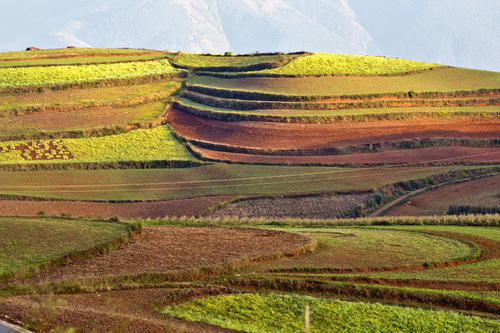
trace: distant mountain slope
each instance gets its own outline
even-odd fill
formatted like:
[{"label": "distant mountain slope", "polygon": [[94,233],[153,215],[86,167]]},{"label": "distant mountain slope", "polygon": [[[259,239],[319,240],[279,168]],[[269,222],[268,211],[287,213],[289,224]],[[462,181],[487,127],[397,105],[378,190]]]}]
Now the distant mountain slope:
[{"label": "distant mountain slope", "polygon": [[199,52],[223,52],[229,50],[236,52],[305,50],[360,54],[387,55],[453,65],[500,70],[500,2],[496,0],[381,0],[377,1],[355,0],[89,0],[77,3],[68,1],[51,0],[39,1],[32,0],[16,1],[6,0],[0,13],[0,20],[5,27],[0,33],[0,49],[22,49],[31,44],[42,47],[60,47],[68,45],[103,47],[138,47]]}]

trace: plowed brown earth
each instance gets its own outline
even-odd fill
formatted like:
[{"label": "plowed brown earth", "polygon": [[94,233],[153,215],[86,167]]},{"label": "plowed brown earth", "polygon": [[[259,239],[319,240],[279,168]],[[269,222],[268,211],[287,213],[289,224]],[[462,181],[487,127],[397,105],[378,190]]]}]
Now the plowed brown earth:
[{"label": "plowed brown earth", "polygon": [[377,153],[360,153],[345,155],[303,156],[281,156],[259,155],[234,153],[218,151],[195,147],[195,149],[207,158],[218,160],[248,163],[279,163],[294,164],[309,163],[332,164],[374,164],[387,163],[391,164],[412,163],[448,163],[464,161],[469,162],[480,162],[485,163],[500,162],[500,148],[478,148],[454,146],[452,147],[436,147],[416,149],[397,150]]},{"label": "plowed brown earth", "polygon": [[0,201],[0,215],[7,216],[33,216],[43,211],[46,215],[59,215],[63,213],[70,214],[74,216],[101,217],[111,217],[116,216],[124,218],[162,218],[168,216],[197,216],[220,202],[230,200],[235,197],[230,195],[228,196],[209,196],[175,200],[148,202],[120,203],[101,203],[77,201],[26,201],[8,200]]},{"label": "plowed brown earth", "polygon": [[500,191],[500,176],[495,176],[458,184],[448,185],[433,191],[426,192],[410,199],[407,204],[395,208],[384,214],[387,216],[417,216],[441,214],[445,214],[449,206],[457,202],[462,202],[467,201],[467,198],[474,198],[490,192]]},{"label": "plowed brown earth", "polygon": [[60,295],[51,300],[47,299],[37,300],[30,296],[21,296],[4,298],[0,302],[0,314],[8,314],[11,319],[21,322],[37,319],[36,312],[40,305],[54,303],[55,315],[45,327],[46,331],[60,327],[76,327],[93,332],[135,332],[139,333],[150,332],[236,332],[231,330],[221,328],[207,324],[185,321],[172,318],[154,311],[153,304],[157,302],[163,303],[164,299],[172,290],[168,289],[143,289],[145,290],[117,291],[75,295]]},{"label": "plowed brown earth", "polygon": [[210,120],[197,117],[178,110],[171,110],[168,115],[168,121],[179,134],[187,138],[234,146],[273,149],[296,149],[330,147],[403,140],[408,139],[441,137],[454,138],[498,138],[500,131],[500,119],[442,119],[444,118],[418,120],[361,122],[351,123],[343,122],[320,124],[299,124],[256,122],[229,122]]},{"label": "plowed brown earth", "polygon": [[311,239],[300,235],[278,231],[236,228],[211,228],[160,226],[158,227],[145,227],[143,236],[134,243],[111,253],[63,266],[51,271],[45,272],[29,281],[59,280],[71,277],[85,277],[130,274],[139,274],[147,272],[162,272],[187,269],[195,267],[215,264],[237,259],[244,256],[251,257],[279,251],[290,251],[307,244]]}]

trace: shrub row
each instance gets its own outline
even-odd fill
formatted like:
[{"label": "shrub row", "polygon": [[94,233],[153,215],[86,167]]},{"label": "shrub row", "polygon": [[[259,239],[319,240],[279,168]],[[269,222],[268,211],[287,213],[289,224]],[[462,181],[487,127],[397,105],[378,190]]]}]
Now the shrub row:
[{"label": "shrub row", "polygon": [[181,96],[195,102],[209,106],[226,109],[239,110],[278,109],[309,110],[334,110],[368,108],[412,107],[426,106],[429,107],[445,107],[454,106],[459,107],[483,105],[483,104],[492,105],[500,105],[500,97],[494,97],[487,99],[450,99],[446,100],[412,99],[411,102],[398,100],[365,101],[353,102],[293,102],[241,100],[221,98],[193,92],[189,91],[185,91]]},{"label": "shrub row", "polygon": [[472,91],[436,92],[422,92],[418,93],[413,91],[375,94],[352,95],[330,96],[308,95],[304,96],[247,91],[217,88],[202,85],[192,84],[186,84],[186,89],[190,91],[221,98],[246,100],[267,101],[286,101],[290,102],[313,101],[329,99],[352,100],[369,100],[377,98],[387,98],[410,99],[415,98],[419,99],[440,98],[474,97],[493,96],[500,94],[500,89],[483,89]]},{"label": "shrub row", "polygon": [[378,111],[373,113],[363,114],[351,114],[345,115],[341,114],[321,116],[314,115],[308,116],[287,116],[285,109],[282,115],[268,115],[244,113],[240,113],[237,111],[216,111],[208,109],[203,109],[198,107],[187,105],[177,100],[173,105],[177,109],[205,119],[231,122],[234,121],[250,121],[271,122],[294,123],[318,123],[341,122],[356,122],[386,120],[403,120],[442,117],[500,117],[500,112],[455,111],[424,111],[388,112]]},{"label": "shrub row", "polygon": [[489,206],[480,206],[460,205],[451,205],[448,209],[447,214],[450,215],[469,215],[473,214],[482,215],[488,214],[486,215],[495,214],[500,214],[500,207]]}]

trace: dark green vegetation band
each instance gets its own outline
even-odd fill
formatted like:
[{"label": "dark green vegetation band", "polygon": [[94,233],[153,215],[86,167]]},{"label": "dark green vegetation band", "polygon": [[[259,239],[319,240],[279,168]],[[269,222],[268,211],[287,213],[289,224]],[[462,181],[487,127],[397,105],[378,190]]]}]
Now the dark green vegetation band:
[{"label": "dark green vegetation band", "polygon": [[475,215],[482,214],[500,214],[500,207],[477,206],[463,205],[453,205],[448,208],[447,214],[450,215],[466,215],[477,214]]}]

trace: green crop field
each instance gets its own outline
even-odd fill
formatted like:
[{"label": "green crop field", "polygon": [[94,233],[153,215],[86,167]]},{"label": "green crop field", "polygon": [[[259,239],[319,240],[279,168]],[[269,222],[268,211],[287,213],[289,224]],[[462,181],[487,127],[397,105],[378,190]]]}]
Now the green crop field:
[{"label": "green crop field", "polygon": [[253,73],[259,73],[275,75],[283,75],[304,76],[311,75],[315,76],[320,75],[377,75],[398,74],[425,70],[436,67],[440,67],[440,65],[394,58],[363,56],[321,53],[317,53],[309,56],[299,58],[294,60],[288,64],[279,68],[259,71]]},{"label": "green crop field", "polygon": [[124,102],[132,99],[145,98],[149,96],[159,95],[165,97],[165,95],[179,88],[180,84],[179,80],[173,80],[169,81],[161,81],[149,84],[142,84],[127,86],[119,86],[66,90],[46,91],[38,93],[23,94],[13,93],[6,91],[0,92],[0,111],[0,117],[5,116],[7,110],[18,110],[30,107],[40,107],[49,108],[55,106],[84,106],[109,102]]},{"label": "green crop field", "polygon": [[137,62],[93,65],[73,66],[30,67],[24,68],[0,68],[0,88],[5,88],[25,86],[31,86],[50,85],[68,83],[89,82],[103,80],[138,77],[142,76],[160,74],[174,74],[182,71],[176,69],[171,66],[168,60],[157,60],[159,61]]},{"label": "green crop field", "polygon": [[228,89],[303,96],[334,96],[390,93],[405,93],[410,91],[421,92],[442,92],[469,91],[483,89],[500,89],[500,73],[459,68],[444,68],[442,69],[408,75],[389,77],[380,76],[376,77],[318,77],[296,78],[232,78],[226,79],[204,76],[194,76],[189,80],[193,84],[197,84]]},{"label": "green crop field", "polygon": [[0,276],[11,274],[21,269],[25,270],[37,267],[42,264],[46,264],[53,260],[69,254],[84,251],[99,246],[123,236],[127,235],[128,226],[121,224],[90,221],[82,220],[78,221],[61,218],[32,218],[10,217],[0,217],[0,263]]},{"label": "green crop field", "polygon": [[0,61],[0,68],[15,67],[27,67],[44,66],[67,65],[75,65],[96,64],[111,63],[128,62],[147,61],[159,59],[164,59],[171,54],[166,53],[156,53],[158,54],[135,55],[127,56],[129,55],[107,56],[75,57],[65,58],[43,59],[31,60],[29,59],[13,61]]},{"label": "green crop field", "polygon": [[130,124],[135,124],[158,119],[165,110],[167,103],[165,100],[156,102],[127,107],[112,107],[84,109],[67,112],[38,112],[20,116],[0,117],[0,141],[2,137],[23,136],[37,137],[41,135],[50,135],[52,134],[64,136],[64,133],[91,130],[99,130],[103,128],[126,127]]},{"label": "green crop field", "polygon": [[169,127],[162,126],[151,129],[142,129],[131,131],[127,133],[100,137],[93,137],[72,139],[32,141],[9,141],[0,143],[0,147],[4,151],[0,153],[0,164],[59,163],[88,162],[144,161],[165,160],[189,160],[194,159],[184,146],[175,139]]},{"label": "green crop field", "polygon": [[30,51],[22,51],[0,52],[0,60],[22,59],[57,58],[74,57],[97,56],[114,56],[121,55],[144,54],[158,51],[142,49],[136,49],[120,48],[116,49],[96,48],[67,48],[65,49],[46,49]]},{"label": "green crop field", "polygon": [[304,330],[304,313],[306,305],[310,306],[311,315],[310,320],[311,332],[466,332],[495,332],[500,329],[500,325],[497,321],[466,316],[460,314],[452,313],[357,302],[350,302],[301,296],[295,296],[272,294],[241,294],[237,295],[226,295],[203,298],[163,309],[162,313],[185,319],[204,322],[226,328],[247,332],[299,332]]},{"label": "green crop field", "polygon": [[[287,269],[314,268],[322,269],[378,267],[393,266],[402,266],[420,264],[427,262],[442,262],[471,256],[475,250],[468,245],[455,239],[412,232],[404,232],[397,230],[387,230],[383,232],[379,230],[360,228],[297,228],[287,229],[287,231],[304,234],[317,240],[319,248],[314,253],[296,258],[259,266],[259,268]],[[371,255],[377,251],[377,256]]]}]

